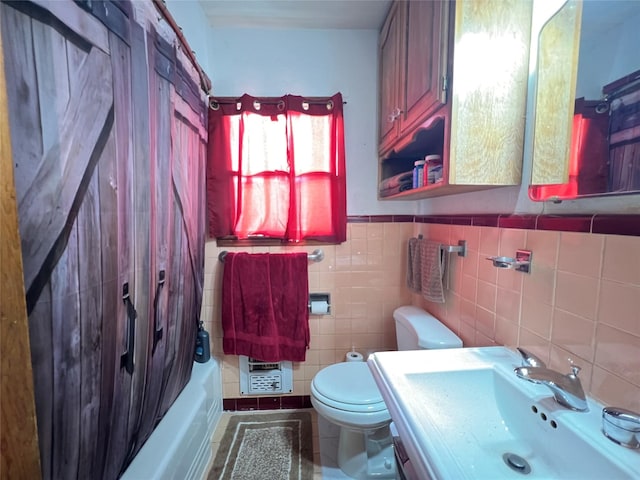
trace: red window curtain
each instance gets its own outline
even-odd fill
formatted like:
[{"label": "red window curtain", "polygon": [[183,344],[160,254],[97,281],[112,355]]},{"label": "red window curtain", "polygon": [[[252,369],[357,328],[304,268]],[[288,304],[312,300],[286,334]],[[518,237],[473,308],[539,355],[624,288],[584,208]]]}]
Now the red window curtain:
[{"label": "red window curtain", "polygon": [[207,192],[209,232],[212,237],[243,239],[261,237],[293,242],[312,240],[330,243],[340,243],[346,241],[346,186],[343,109],[342,95],[339,93],[330,98],[306,98],[290,95],[273,98],[261,98],[244,95],[239,99],[212,98],[209,113],[209,135],[207,169]]}]

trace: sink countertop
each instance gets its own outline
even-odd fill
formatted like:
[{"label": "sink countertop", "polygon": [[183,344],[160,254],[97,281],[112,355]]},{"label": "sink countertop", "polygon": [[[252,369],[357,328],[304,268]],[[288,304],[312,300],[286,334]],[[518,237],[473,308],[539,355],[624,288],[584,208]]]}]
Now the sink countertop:
[{"label": "sink countertop", "polygon": [[[557,404],[548,388],[518,379],[512,370],[523,363],[515,352],[505,347],[482,347],[457,349],[378,352],[369,357],[368,363],[414,467],[420,479],[485,479],[488,465],[491,469],[493,479],[502,478],[526,479],[527,475],[485,462],[483,457],[491,457],[497,448],[514,445],[524,448],[528,442],[519,442],[518,432],[529,431],[527,422],[535,423],[535,428],[554,429],[545,438],[563,438],[564,430],[585,441],[575,455],[583,457],[592,452],[614,459],[613,464],[619,465],[624,478],[638,478],[640,470],[640,450],[632,450],[619,446],[604,437],[600,430],[602,405],[588,398],[590,412],[574,412]],[[521,410],[510,409],[510,421],[519,416],[526,417],[520,425],[511,425],[490,419],[483,426],[483,409],[495,409],[496,400],[480,390],[481,382],[490,382],[496,372],[507,386],[505,392],[517,391],[517,406]],[[440,378],[438,395],[429,395],[429,387],[420,388],[421,375],[425,378]],[[462,415],[453,410],[453,398],[447,406],[447,381],[457,382],[455,405]],[[543,478],[546,473],[542,464],[529,478]],[[465,421],[479,424],[480,428],[475,430],[460,427]],[[537,419],[545,411],[551,421]],[[546,475],[559,475],[553,470],[547,470]],[[505,441],[506,436],[500,430],[506,431],[512,436]],[[535,414],[530,410],[535,406],[541,410]],[[437,402],[437,408],[433,409],[429,402]],[[584,462],[584,458],[575,458],[576,462]],[[461,460],[459,452],[466,452]],[[485,440],[489,448],[481,445]],[[549,427],[549,422],[558,426]]]}]

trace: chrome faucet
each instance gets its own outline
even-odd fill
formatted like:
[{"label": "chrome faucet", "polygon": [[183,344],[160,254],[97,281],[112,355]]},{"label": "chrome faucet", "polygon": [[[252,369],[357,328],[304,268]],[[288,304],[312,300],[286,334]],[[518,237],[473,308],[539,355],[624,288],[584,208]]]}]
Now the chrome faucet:
[{"label": "chrome faucet", "polygon": [[545,385],[553,392],[555,400],[560,404],[572,410],[581,411],[588,411],[588,406],[585,394],[578,376],[581,367],[575,365],[571,362],[571,372],[565,375],[546,367],[543,362],[533,355],[522,349],[517,350],[522,356],[524,361],[527,365],[515,368],[515,372],[518,377],[533,383]]},{"label": "chrome faucet", "polygon": [[546,364],[542,360],[532,353],[520,347],[516,348],[517,352],[521,355],[523,362],[523,366],[540,367],[545,368]]}]

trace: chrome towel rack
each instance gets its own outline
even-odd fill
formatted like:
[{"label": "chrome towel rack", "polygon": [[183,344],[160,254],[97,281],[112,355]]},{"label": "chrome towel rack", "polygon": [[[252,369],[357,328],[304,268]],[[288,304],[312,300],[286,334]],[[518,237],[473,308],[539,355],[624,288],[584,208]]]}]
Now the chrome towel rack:
[{"label": "chrome towel rack", "polygon": [[457,256],[465,257],[466,255],[466,240],[459,240],[457,245],[442,245],[442,247],[445,252],[452,253],[456,253],[459,255]]},{"label": "chrome towel rack", "polygon": [[[315,263],[322,261],[324,258],[324,253],[321,249],[317,249],[312,252],[308,254],[308,260],[311,262],[317,262]],[[226,251],[221,251],[218,256],[218,260],[224,264],[225,258],[229,252],[225,250]]]},{"label": "chrome towel rack", "polygon": [[[467,249],[467,240],[459,240],[457,245],[441,245],[442,251],[449,253],[457,253],[458,256],[465,257]],[[423,235],[419,234],[417,238],[419,239],[423,239]]]}]

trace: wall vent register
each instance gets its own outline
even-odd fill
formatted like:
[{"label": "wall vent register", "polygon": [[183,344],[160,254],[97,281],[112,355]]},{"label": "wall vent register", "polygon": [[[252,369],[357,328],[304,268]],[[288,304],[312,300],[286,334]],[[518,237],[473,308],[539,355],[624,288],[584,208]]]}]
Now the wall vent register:
[{"label": "wall vent register", "polygon": [[243,355],[239,355],[240,371],[240,391],[241,395],[252,395],[282,393],[292,393],[292,361],[269,362],[265,362]]}]

